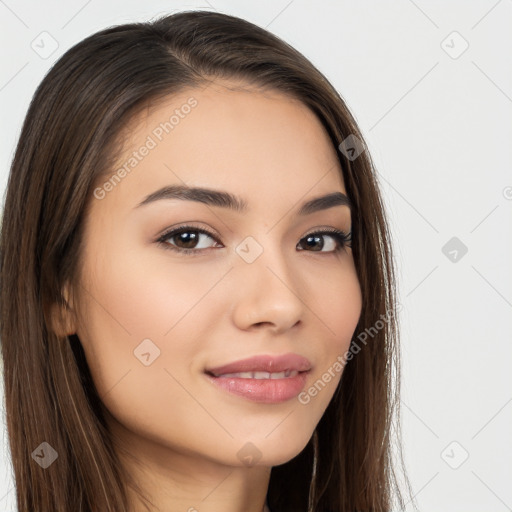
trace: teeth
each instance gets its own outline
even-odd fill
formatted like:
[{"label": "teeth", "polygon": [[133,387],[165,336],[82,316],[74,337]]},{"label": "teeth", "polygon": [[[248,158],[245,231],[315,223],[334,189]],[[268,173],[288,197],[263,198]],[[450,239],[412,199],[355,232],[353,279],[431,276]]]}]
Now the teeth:
[{"label": "teeth", "polygon": [[267,372],[253,372],[252,377],[252,378],[259,379],[267,379],[271,378],[271,374]]},{"label": "teeth", "polygon": [[219,375],[215,375],[216,377],[231,378],[259,379],[281,379],[285,378],[294,377],[298,375],[298,371],[287,370],[282,372],[274,372],[272,373],[259,371],[257,372],[248,372],[230,373]]}]

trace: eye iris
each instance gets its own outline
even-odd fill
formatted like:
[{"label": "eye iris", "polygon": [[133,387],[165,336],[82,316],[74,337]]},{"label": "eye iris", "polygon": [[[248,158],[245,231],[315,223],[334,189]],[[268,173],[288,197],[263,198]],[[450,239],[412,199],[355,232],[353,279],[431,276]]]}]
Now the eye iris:
[{"label": "eye iris", "polygon": [[[322,237],[317,235],[317,236],[316,236],[311,235],[307,236],[305,240],[306,240],[307,247],[313,248],[315,250],[320,250],[323,248],[324,244],[323,239]],[[314,244],[318,244],[319,242],[320,246]]]},{"label": "eye iris", "polygon": [[198,237],[198,233],[188,231],[186,231],[174,236],[178,238],[180,244],[184,244],[185,249],[186,248],[194,248],[195,244],[197,241]]}]

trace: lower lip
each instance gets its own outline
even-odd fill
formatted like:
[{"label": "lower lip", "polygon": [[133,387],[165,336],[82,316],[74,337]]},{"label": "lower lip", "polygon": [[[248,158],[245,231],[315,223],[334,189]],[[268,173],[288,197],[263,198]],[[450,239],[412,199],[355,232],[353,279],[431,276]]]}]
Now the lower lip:
[{"label": "lower lip", "polygon": [[252,401],[263,403],[281,403],[296,397],[304,387],[308,372],[304,371],[293,377],[278,379],[260,379],[225,377],[215,377],[211,375],[206,375],[209,380],[221,388],[231,393],[245,398]]}]

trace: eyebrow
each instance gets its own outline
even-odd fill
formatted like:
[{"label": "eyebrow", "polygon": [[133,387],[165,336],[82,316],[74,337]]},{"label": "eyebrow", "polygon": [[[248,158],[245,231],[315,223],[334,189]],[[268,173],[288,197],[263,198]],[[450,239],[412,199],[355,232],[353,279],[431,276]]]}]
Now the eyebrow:
[{"label": "eyebrow", "polygon": [[[243,213],[247,212],[248,208],[247,202],[241,198],[228,192],[224,191],[200,187],[192,187],[184,185],[172,185],[163,187],[145,197],[135,208],[150,204],[160,200],[165,200],[176,199],[200,202],[212,206],[230,209],[238,213]],[[298,216],[305,216],[323,210],[338,206],[347,206],[351,211],[352,205],[348,195],[338,191],[321,196],[309,200],[302,205],[298,212]]]}]

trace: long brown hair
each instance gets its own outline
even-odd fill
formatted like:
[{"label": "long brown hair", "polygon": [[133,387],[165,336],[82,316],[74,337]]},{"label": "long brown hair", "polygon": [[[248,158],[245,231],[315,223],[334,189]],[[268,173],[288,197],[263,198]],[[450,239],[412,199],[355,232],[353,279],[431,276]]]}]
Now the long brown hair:
[{"label": "long brown hair", "polygon": [[[129,511],[126,489],[127,475],[123,476],[79,340],[57,335],[51,327],[52,306],[67,306],[61,292],[66,282],[78,289],[83,224],[97,177],[110,170],[123,128],[132,117],[153,102],[186,89],[205,85],[214,78],[228,78],[286,93],[300,100],[318,116],[336,148],[351,135],[364,144],[362,135],[342,98],[317,68],[283,40],[242,19],[218,13],[191,11],[166,16],[151,22],[126,24],[105,29],[76,44],[59,59],[38,87],[28,111],[14,157],[7,187],[0,242],[0,335],[4,365],[7,424],[19,512],[46,511]],[[366,149],[355,159],[353,153],[338,152],[347,193],[354,206],[352,218],[352,251],[362,291],[363,307],[352,344],[357,344],[357,335],[373,328],[371,337],[345,366],[339,386],[306,448],[292,460],[272,469],[267,500],[272,512],[324,511],[390,511],[393,499],[403,507],[403,497],[394,468],[403,468],[399,442],[397,462],[393,454],[394,428],[399,434],[399,363],[396,289],[389,230],[371,159]],[[58,462],[41,471],[32,454],[45,441],[58,453]]]}]

